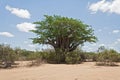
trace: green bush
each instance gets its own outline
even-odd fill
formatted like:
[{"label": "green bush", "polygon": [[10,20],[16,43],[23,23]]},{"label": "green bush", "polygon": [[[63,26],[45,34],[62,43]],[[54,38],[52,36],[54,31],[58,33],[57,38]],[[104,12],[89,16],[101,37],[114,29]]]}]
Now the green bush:
[{"label": "green bush", "polygon": [[46,61],[46,62],[54,64],[57,63],[57,58],[58,60],[56,53],[53,51],[49,51],[51,52],[42,52],[40,53],[42,58],[42,60]]},{"label": "green bush", "polygon": [[89,61],[89,60],[92,61],[96,61],[97,59],[97,54],[93,52],[86,52],[85,55],[85,59]]},{"label": "green bush", "polygon": [[14,51],[10,46],[11,45],[7,45],[4,44],[0,45],[0,58],[2,60],[0,60],[2,64],[3,62],[4,68],[11,67],[11,66],[14,62],[16,58],[16,55]]},{"label": "green bush", "polygon": [[114,50],[104,50],[104,51],[99,53],[97,57],[97,65],[101,65],[112,66],[116,65],[116,61],[117,63],[120,59],[120,57],[118,53]]},{"label": "green bush", "polygon": [[80,53],[76,51],[73,52],[63,53],[59,55],[54,52],[55,51],[45,52],[46,51],[40,53],[42,60],[47,61],[45,62],[52,63],[53,64],[58,63],[58,57],[59,57],[60,61],[59,59],[60,62],[59,63],[63,63],[72,64],[80,63],[82,60],[80,56]]},{"label": "green bush", "polygon": [[68,52],[66,55],[65,59],[66,63],[71,64],[76,64],[81,62],[81,58],[79,53],[77,52]]}]

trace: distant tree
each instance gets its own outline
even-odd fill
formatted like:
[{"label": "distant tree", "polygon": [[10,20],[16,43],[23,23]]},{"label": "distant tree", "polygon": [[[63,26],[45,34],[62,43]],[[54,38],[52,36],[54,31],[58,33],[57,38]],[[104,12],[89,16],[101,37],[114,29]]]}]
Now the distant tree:
[{"label": "distant tree", "polygon": [[60,58],[60,56],[64,56],[65,53],[74,51],[79,45],[83,45],[86,42],[96,42],[97,38],[94,36],[93,29],[88,25],[79,20],[71,18],[66,17],[56,16],[57,15],[51,16],[45,15],[45,19],[41,21],[35,22],[33,23],[36,24],[36,30],[32,30],[33,33],[37,34],[37,37],[36,38],[32,38],[33,42],[34,43],[45,44],[49,45],[48,44],[53,46],[56,52],[56,54],[58,57],[59,60]]},{"label": "distant tree", "polygon": [[98,52],[101,52],[105,50],[106,49],[105,46],[101,46],[98,48]]}]

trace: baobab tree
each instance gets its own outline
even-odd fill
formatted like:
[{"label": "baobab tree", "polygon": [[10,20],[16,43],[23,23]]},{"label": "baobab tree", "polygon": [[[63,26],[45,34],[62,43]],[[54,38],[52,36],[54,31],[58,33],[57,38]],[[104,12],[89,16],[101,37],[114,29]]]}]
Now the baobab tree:
[{"label": "baobab tree", "polygon": [[66,56],[64,55],[68,52],[71,52],[75,50],[79,45],[83,45],[86,42],[96,42],[97,38],[94,35],[93,31],[95,31],[91,28],[92,27],[88,25],[79,20],[71,18],[58,16],[57,15],[51,16],[45,15],[45,19],[41,21],[34,22],[35,25],[36,23],[36,30],[32,30],[33,33],[37,34],[37,37],[36,38],[32,38],[33,42],[34,43],[45,44],[49,45],[48,44],[54,47],[56,54],[60,59],[61,54],[63,56],[61,57]]}]

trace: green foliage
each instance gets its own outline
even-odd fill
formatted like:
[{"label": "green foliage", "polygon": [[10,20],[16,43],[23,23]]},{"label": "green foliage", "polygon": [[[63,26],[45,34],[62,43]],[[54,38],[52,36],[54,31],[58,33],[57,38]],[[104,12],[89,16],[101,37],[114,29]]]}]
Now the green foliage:
[{"label": "green foliage", "polygon": [[65,59],[66,63],[71,64],[81,63],[81,58],[79,53],[77,52],[68,52],[66,55]]},{"label": "green foliage", "polygon": [[114,63],[120,61],[120,57],[118,53],[114,50],[110,49],[110,50],[105,49],[105,50],[99,53],[98,56],[97,61],[97,65],[107,65],[110,66],[108,65],[113,66],[116,64]]},{"label": "green foliage", "polygon": [[[58,62],[58,57],[54,51],[49,51],[51,52],[42,51],[44,52],[40,52],[40,53],[42,60],[46,61],[46,62],[54,64],[54,63],[58,63],[57,60]],[[62,63],[62,62],[63,61],[59,62]],[[59,55],[59,57],[60,57],[60,56]]]},{"label": "green foliage", "polygon": [[14,51],[10,46],[10,45],[1,44],[0,47],[0,57],[1,63],[5,63],[3,64],[4,66],[4,68],[11,67],[11,64],[13,64],[16,58],[16,53],[15,55]]},{"label": "green foliage", "polygon": [[56,53],[51,51],[49,52],[42,52],[42,59],[47,61],[49,63],[57,63],[57,60]]},{"label": "green foliage", "polygon": [[93,30],[89,25],[85,24],[81,21],[76,19],[66,17],[56,16],[57,15],[51,16],[45,15],[45,19],[41,21],[35,22],[33,23],[36,24],[36,30],[32,30],[32,32],[36,34],[37,36],[36,38],[32,38],[33,42],[33,43],[37,44],[35,43],[41,44],[45,44],[53,46],[56,52],[58,58],[58,62],[60,62],[62,59],[59,58],[64,58],[66,53],[69,52],[71,52],[75,50],[79,45],[83,45],[86,42],[96,42],[97,38],[94,35]]},{"label": "green foliage", "polygon": [[14,51],[16,55],[17,60],[29,60],[31,55],[35,52],[34,51],[30,51],[25,49],[17,48],[15,48]]},{"label": "green foliage", "polygon": [[0,46],[0,53],[2,61],[7,61],[5,62],[9,61],[14,62],[15,56],[14,50],[8,45],[3,44],[1,45]]},{"label": "green foliage", "polygon": [[32,53],[31,52],[27,58],[27,60],[32,60],[41,59],[41,57],[40,53],[36,52]]},{"label": "green foliage", "polygon": [[84,52],[85,58],[86,60],[84,61],[96,61],[97,59],[97,53],[91,52]]}]

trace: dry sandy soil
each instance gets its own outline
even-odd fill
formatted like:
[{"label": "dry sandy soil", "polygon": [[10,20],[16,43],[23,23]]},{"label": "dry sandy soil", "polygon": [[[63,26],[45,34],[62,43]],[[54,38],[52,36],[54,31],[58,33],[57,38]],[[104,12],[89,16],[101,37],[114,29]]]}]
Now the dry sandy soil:
[{"label": "dry sandy soil", "polygon": [[114,67],[107,67],[99,66],[95,66],[95,63],[91,62],[86,62],[86,63],[75,65],[58,64],[44,64],[38,67],[29,67],[31,68],[26,67],[22,67],[10,69],[0,69],[0,80],[120,80],[120,66]]}]

